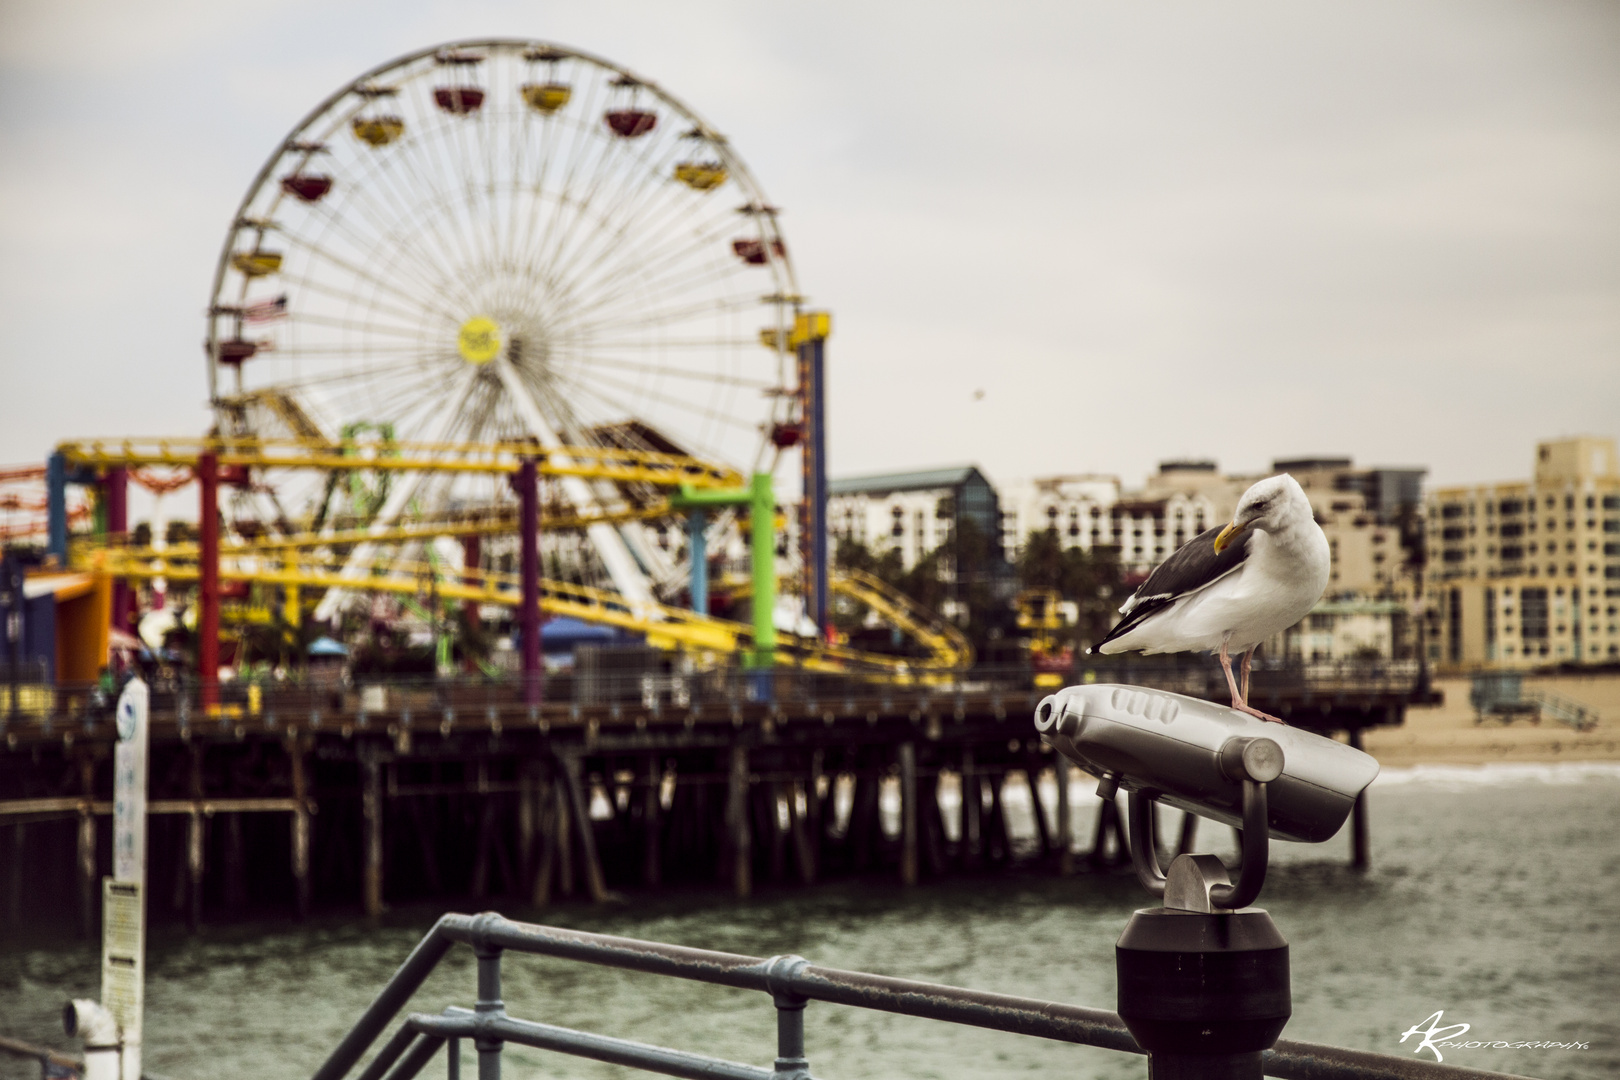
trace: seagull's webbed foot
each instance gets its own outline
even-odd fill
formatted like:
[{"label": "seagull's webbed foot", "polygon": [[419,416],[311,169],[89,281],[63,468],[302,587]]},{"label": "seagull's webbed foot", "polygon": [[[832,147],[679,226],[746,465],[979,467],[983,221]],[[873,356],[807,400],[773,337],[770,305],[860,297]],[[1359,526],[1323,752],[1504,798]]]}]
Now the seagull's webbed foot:
[{"label": "seagull's webbed foot", "polygon": [[1245,702],[1237,701],[1231,706],[1234,710],[1257,718],[1263,721],[1286,725],[1286,721],[1252,707]]}]

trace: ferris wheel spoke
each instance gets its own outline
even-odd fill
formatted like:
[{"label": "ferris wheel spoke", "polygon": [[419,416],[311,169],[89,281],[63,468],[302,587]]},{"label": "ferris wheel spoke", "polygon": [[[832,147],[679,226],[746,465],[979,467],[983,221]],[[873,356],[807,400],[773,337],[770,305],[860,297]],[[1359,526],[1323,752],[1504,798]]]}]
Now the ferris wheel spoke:
[{"label": "ferris wheel spoke", "polygon": [[671,170],[664,167],[676,161],[681,155],[679,145],[672,145],[659,167],[652,172],[653,183],[646,185],[643,197],[622,206],[612,220],[602,218],[595,221],[595,232],[599,242],[591,256],[580,264],[582,268],[597,268],[628,257],[637,257],[646,249],[632,244],[632,239],[676,233],[677,243],[681,234],[692,232],[699,234],[699,243],[710,242],[709,228],[691,225],[692,207],[697,206],[709,212],[697,219],[713,218],[723,227],[735,212],[723,210],[716,214],[712,201],[707,207],[700,200],[713,199],[712,194],[695,195],[671,179]]},{"label": "ferris wheel spoke", "polygon": [[[579,276],[584,268],[598,265],[613,252],[657,234],[657,212],[679,202],[665,166],[679,157],[679,147],[666,143],[660,150],[658,164],[650,164],[651,153],[645,154],[634,163],[635,175],[616,177],[617,186],[609,191],[593,191],[581,199],[576,216],[576,227],[570,234],[572,248],[557,250],[549,263],[559,272]],[[619,197],[624,185],[642,179],[640,192],[632,192],[629,198]],[[595,206],[604,201],[612,207],[611,214],[596,212]]]},{"label": "ferris wheel spoke", "polygon": [[[687,368],[626,360],[608,355],[603,351],[592,354],[588,362],[593,368],[608,367],[640,374],[732,386],[761,392],[772,387],[773,383],[768,380],[755,379],[719,372],[697,371]],[[717,342],[716,344],[725,345],[731,343]]]},{"label": "ferris wheel spoke", "polygon": [[603,275],[589,284],[598,297],[590,307],[604,307],[634,298],[643,304],[649,296],[675,289],[689,289],[731,279],[737,274],[736,268],[710,255],[702,267],[703,281],[695,281],[692,260],[703,256],[717,245],[715,235],[699,235],[667,246],[661,250],[645,253],[644,263],[635,268],[620,266],[614,275]]},{"label": "ferris wheel spoke", "polygon": [[570,324],[567,328],[568,336],[586,340],[594,340],[604,335],[652,330],[671,325],[678,325],[716,316],[734,316],[760,307],[758,298],[751,297],[707,298],[681,302],[682,297],[677,297],[664,307],[648,307],[620,314],[603,311],[595,321]]},{"label": "ferris wheel spoke", "polygon": [[[287,326],[294,329],[317,328],[324,330],[340,330],[370,334],[385,337],[396,337],[415,343],[419,342],[421,335],[420,328],[387,323],[367,321],[322,314],[300,312],[288,319]],[[370,346],[345,346],[357,350],[365,350]],[[387,350],[393,346],[381,346]],[[414,346],[419,351],[419,344]]]},{"label": "ferris wheel spoke", "polygon": [[648,163],[655,153],[667,153],[668,137],[656,137],[628,152],[621,140],[608,139],[596,156],[592,174],[577,193],[572,183],[564,188],[564,195],[573,197],[577,207],[570,228],[558,237],[558,242],[544,259],[542,265],[553,267],[565,265],[564,256],[575,241],[578,227],[591,219],[598,199],[605,198],[615,182],[622,185],[628,177],[652,175],[657,183],[655,170],[649,168]]},{"label": "ferris wheel spoke", "polygon": [[608,387],[628,395],[669,405],[719,424],[733,426],[741,430],[754,430],[754,424],[714,410],[703,404],[659,392],[646,386],[624,382],[601,373],[594,373],[589,381],[580,377],[561,375],[556,377],[567,382],[579,392],[591,395],[606,403],[613,404],[624,410],[624,416],[635,416],[636,410],[626,404],[625,400],[614,397],[601,387]]},{"label": "ferris wheel spoke", "polygon": [[[383,293],[408,305],[402,312],[410,312],[413,308],[424,307],[431,311],[435,309],[432,298],[413,295],[402,287],[370,269],[338,256],[329,249],[312,247],[307,249],[310,254],[340,271],[356,282],[370,286],[374,291]],[[313,286],[333,295],[353,300],[359,298],[359,294],[339,289],[324,278],[317,279],[284,274],[284,280],[307,287]],[[437,313],[447,315],[441,308]],[[403,313],[395,310],[396,315]]]}]

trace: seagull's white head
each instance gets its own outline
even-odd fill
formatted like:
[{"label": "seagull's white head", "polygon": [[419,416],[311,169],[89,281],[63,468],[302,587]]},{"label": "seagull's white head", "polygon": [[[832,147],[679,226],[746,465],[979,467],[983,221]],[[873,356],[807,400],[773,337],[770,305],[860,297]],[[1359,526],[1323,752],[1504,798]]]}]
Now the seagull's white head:
[{"label": "seagull's white head", "polygon": [[1249,528],[1275,533],[1299,523],[1314,520],[1309,501],[1298,482],[1288,474],[1284,473],[1257,482],[1246,491],[1238,503],[1231,522],[1217,536],[1214,542],[1215,551],[1220,552],[1242,531]]}]

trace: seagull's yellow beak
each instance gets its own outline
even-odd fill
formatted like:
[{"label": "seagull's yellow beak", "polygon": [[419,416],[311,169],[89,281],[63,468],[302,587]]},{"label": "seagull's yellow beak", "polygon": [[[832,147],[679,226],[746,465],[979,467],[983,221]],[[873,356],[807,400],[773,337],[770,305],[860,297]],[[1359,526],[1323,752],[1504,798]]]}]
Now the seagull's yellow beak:
[{"label": "seagull's yellow beak", "polygon": [[1222,552],[1231,542],[1234,537],[1248,527],[1248,523],[1240,524],[1233,522],[1225,526],[1215,539],[1213,546],[1216,553]]}]

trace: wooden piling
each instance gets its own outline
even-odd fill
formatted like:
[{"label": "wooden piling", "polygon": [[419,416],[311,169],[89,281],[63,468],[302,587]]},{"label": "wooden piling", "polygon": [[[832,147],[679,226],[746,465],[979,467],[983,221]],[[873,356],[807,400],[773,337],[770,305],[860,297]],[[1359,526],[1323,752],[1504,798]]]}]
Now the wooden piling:
[{"label": "wooden piling", "polygon": [[1041,772],[1038,762],[1033,762],[1023,771],[1031,802],[1032,816],[1036,827],[1038,848],[1044,858],[1054,849],[1055,826],[1048,821],[1048,814],[1040,793],[1040,778]]},{"label": "wooden piling", "polygon": [[553,784],[555,815],[555,834],[554,845],[556,868],[556,882],[559,895],[572,896],[575,890],[572,833],[574,826],[568,791],[560,768]]},{"label": "wooden piling", "polygon": [[189,930],[195,934],[200,928],[202,912],[205,844],[202,800],[204,796],[203,773],[203,744],[198,740],[193,740],[189,747],[189,794],[192,801],[187,818],[186,849],[187,883],[187,920]]},{"label": "wooden piling", "polygon": [[19,821],[10,828],[10,855],[8,873],[6,910],[8,927],[14,929],[20,927],[23,867],[26,848],[26,826]]},{"label": "wooden piling", "polygon": [[770,876],[772,881],[779,883],[785,880],[788,830],[783,828],[782,820],[783,804],[783,784],[773,781],[767,784],[760,785],[757,793],[763,814],[765,830],[770,842]]},{"label": "wooden piling", "polygon": [[295,907],[298,918],[305,919],[310,914],[311,900],[310,859],[311,849],[311,821],[306,752],[301,739],[294,731],[286,742],[294,807],[291,823],[291,869],[295,886]]},{"label": "wooden piling", "polygon": [[94,795],[94,760],[87,752],[79,756],[80,780],[82,799],[78,814],[77,843],[77,864],[79,883],[79,924],[80,936],[87,939],[93,936],[96,922],[96,903],[98,894],[96,836],[95,819],[90,805]]},{"label": "wooden piling", "polygon": [[247,903],[246,873],[242,813],[233,812],[222,815],[225,827],[224,862],[224,903],[229,910],[238,911]]},{"label": "wooden piling", "polygon": [[[1351,817],[1351,867],[1356,870],[1367,870],[1370,866],[1370,836],[1367,805],[1367,794],[1365,789],[1357,798],[1352,808]],[[1357,750],[1363,749],[1362,733],[1360,728],[1351,727],[1348,731],[1348,745]]]},{"label": "wooden piling", "polygon": [[659,754],[649,754],[646,760],[642,821],[642,882],[645,887],[657,887],[661,881],[661,794],[663,778]]},{"label": "wooden piling", "polygon": [[730,749],[730,766],[728,776],[728,793],[725,815],[732,888],[738,898],[747,898],[752,893],[752,859],[748,805],[749,771],[748,748],[740,743],[734,743]]},{"label": "wooden piling", "polygon": [[368,742],[358,746],[362,786],[363,905],[367,918],[374,920],[380,917],[384,910],[383,794],[381,788],[381,770],[377,748]]},{"label": "wooden piling", "polygon": [[920,828],[923,852],[926,857],[929,875],[936,877],[941,876],[946,870],[946,838],[939,800],[939,778],[937,773],[930,783],[922,784],[919,798]]},{"label": "wooden piling", "polygon": [[915,744],[909,740],[901,743],[898,748],[898,757],[901,803],[901,848],[900,875],[902,886],[914,886],[918,883],[919,871],[917,785]]},{"label": "wooden piling", "polygon": [[806,782],[806,816],[814,867],[819,868],[823,859],[823,848],[830,825],[828,810],[833,793],[831,782],[826,782],[826,793],[821,792],[825,777],[825,749],[817,748],[811,752],[809,772]]},{"label": "wooden piling", "polygon": [[[789,818],[789,830],[793,843],[794,857],[800,883],[804,885],[812,884],[816,879],[817,856],[813,839],[814,834],[807,826],[810,808],[815,799],[813,786],[801,792],[800,784],[794,783],[787,786],[787,806]],[[805,800],[805,811],[801,813],[798,804],[801,793]]]},{"label": "wooden piling", "polygon": [[988,819],[985,823],[983,845],[988,859],[996,863],[1010,862],[1012,853],[1004,808],[1003,794],[1006,778],[1005,771],[998,771],[987,776],[991,794],[991,804]]},{"label": "wooden piling", "polygon": [[424,804],[428,796],[409,796],[406,801],[409,807],[419,847],[424,882],[430,895],[438,896],[444,892],[437,856],[435,820],[428,813]]},{"label": "wooden piling", "polygon": [[532,890],[536,817],[537,809],[535,793],[536,785],[535,771],[532,762],[522,762],[519,767],[520,790],[517,811],[518,848],[517,855],[517,871],[519,883],[514,892],[521,896]]},{"label": "wooden piling", "polygon": [[982,855],[981,817],[982,813],[982,796],[972,750],[968,747],[962,751],[961,778],[961,816],[960,847],[962,864],[969,868],[978,866]]},{"label": "wooden piling", "polygon": [[1070,801],[1070,766],[1067,761],[1059,760],[1054,769],[1056,785],[1056,839],[1058,854],[1056,862],[1058,875],[1067,876],[1074,872],[1073,843],[1073,825]]},{"label": "wooden piling", "polygon": [[563,780],[567,795],[569,809],[578,835],[586,887],[593,902],[602,903],[608,898],[604,875],[598,857],[594,834],[589,814],[589,808],[581,781],[581,764],[578,755],[566,753],[561,756]]}]

